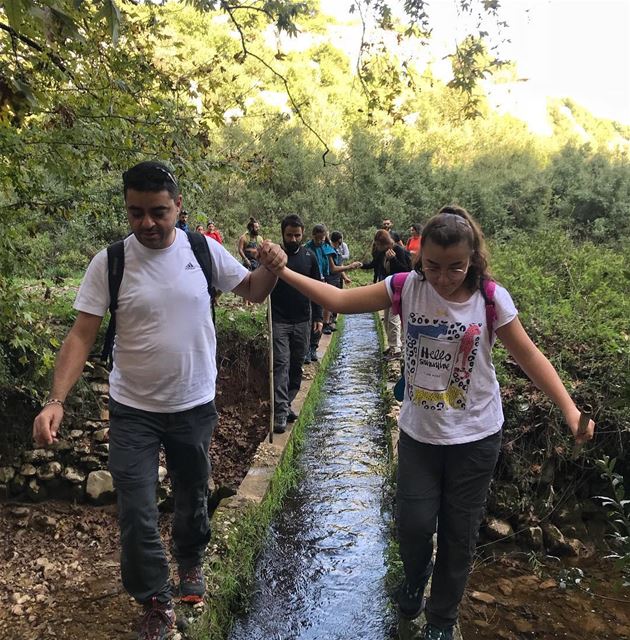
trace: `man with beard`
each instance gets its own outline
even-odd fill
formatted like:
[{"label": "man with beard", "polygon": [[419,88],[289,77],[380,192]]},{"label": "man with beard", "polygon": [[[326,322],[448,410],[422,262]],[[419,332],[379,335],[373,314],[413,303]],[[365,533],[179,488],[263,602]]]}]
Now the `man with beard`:
[{"label": "man with beard", "polygon": [[[322,332],[322,309],[294,288],[279,280],[271,295],[272,311],[274,370],[274,433],[284,433],[288,422],[294,422],[297,418],[290,405],[300,389],[304,359],[309,348],[311,332]],[[287,263],[292,270],[317,280],[322,280],[316,256],[312,251],[301,245],[304,232],[304,224],[296,214],[286,215],[281,224],[283,247],[287,255]]]}]

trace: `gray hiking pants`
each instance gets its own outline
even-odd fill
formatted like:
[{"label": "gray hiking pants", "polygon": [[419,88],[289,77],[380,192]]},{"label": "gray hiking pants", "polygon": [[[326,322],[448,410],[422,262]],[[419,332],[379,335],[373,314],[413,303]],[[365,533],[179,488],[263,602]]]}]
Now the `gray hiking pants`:
[{"label": "gray hiking pants", "polygon": [[273,320],[273,327],[274,391],[274,418],[277,425],[285,423],[292,402],[295,398],[300,388],[302,379],[304,359],[309,347],[309,343],[311,332],[311,320],[299,323],[286,323]]},{"label": "gray hiking pants", "polygon": [[174,511],[172,525],[172,553],[180,567],[187,569],[200,564],[210,536],[210,529],[207,506],[210,465],[208,451],[212,434],[219,419],[213,401],[186,411],[168,414],[144,411],[125,406],[110,398],[109,466],[117,493],[121,544],[121,571],[124,588],[139,602],[145,603],[155,596],[159,601],[168,601],[173,595],[168,563],[160,537],[156,492],[158,481],[158,458],[160,447],[164,447],[174,498]]},{"label": "gray hiking pants", "polygon": [[[420,443],[401,431],[398,446],[397,517],[400,552],[407,581],[414,587],[425,586],[432,572],[431,592],[426,608],[427,621],[441,628],[451,627],[457,622],[458,609],[467,581],[485,505],[487,493],[498,457],[501,443],[501,430],[479,441],[454,445],[434,445]],[[433,540],[437,524],[437,550],[434,568],[432,562]]]}]

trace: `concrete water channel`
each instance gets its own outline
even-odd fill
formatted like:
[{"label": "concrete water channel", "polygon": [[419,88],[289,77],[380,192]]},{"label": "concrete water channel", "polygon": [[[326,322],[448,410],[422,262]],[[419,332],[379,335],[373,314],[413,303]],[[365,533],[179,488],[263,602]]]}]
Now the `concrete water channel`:
[{"label": "concrete water channel", "polygon": [[397,636],[397,620],[386,591],[386,553],[389,542],[391,518],[384,493],[388,458],[385,407],[380,388],[380,350],[373,315],[347,316],[337,355],[330,365],[313,422],[308,427],[303,449],[298,460],[300,480],[285,498],[282,510],[272,525],[266,546],[258,562],[253,599],[248,615],[236,621],[230,640],[383,640]]}]

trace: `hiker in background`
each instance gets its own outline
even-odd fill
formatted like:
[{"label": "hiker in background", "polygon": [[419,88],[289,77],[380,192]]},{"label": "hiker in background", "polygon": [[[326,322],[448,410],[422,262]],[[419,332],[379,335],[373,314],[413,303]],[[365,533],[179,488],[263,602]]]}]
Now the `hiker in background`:
[{"label": "hiker in background", "polygon": [[339,244],[336,248],[338,254],[341,260],[341,264],[342,264],[349,260],[350,256],[349,247],[343,239],[343,235],[339,231],[331,233],[331,241],[334,246],[333,236],[337,233],[339,234],[340,240]]},{"label": "hiker in background", "polygon": [[[374,244],[374,256],[372,261],[362,263],[361,269],[374,269],[374,282],[379,282],[396,273],[407,272],[411,270],[411,263],[409,255],[404,248],[394,242],[390,232],[384,230],[380,230],[375,233]],[[383,353],[387,359],[398,359],[401,354],[401,323],[398,315],[391,312],[391,308],[384,308],[384,323],[388,346]]]},{"label": "hiker in background", "polygon": [[[335,261],[337,253],[327,236],[326,227],[322,224],[318,224],[313,227],[311,240],[304,245],[316,255],[322,276],[324,281],[335,286],[337,277],[343,272],[355,269],[361,266],[361,262],[354,262],[348,265],[337,265]],[[309,353],[306,355],[305,362],[314,362],[318,360],[317,350],[321,336],[322,335],[312,332]],[[332,330],[330,323],[330,312],[324,308],[324,325],[322,333],[330,334]]]},{"label": "hiker in background", "polygon": [[390,231],[389,233],[394,243],[395,244],[405,249],[405,245],[402,240],[401,236],[398,232],[394,231]]},{"label": "hiker in background", "polygon": [[382,220],[381,226],[380,228],[388,232],[390,232],[393,228],[393,223],[391,219],[387,218],[386,218]]},{"label": "hiker in background", "polygon": [[[160,540],[156,494],[159,448],[164,447],[174,494],[172,553],[178,565],[180,596],[184,602],[200,602],[206,592],[202,561],[210,535],[207,506],[210,467],[208,448],[218,418],[214,403],[216,375],[216,337],[211,315],[208,277],[193,251],[193,238],[174,226],[183,201],[176,179],[168,167],[158,162],[142,162],[123,173],[124,200],[131,233],[124,241],[124,272],[119,291],[110,390],[109,468],[117,491],[121,546],[121,569],[124,588],[145,608],[138,637],[142,640],[162,638],[175,629],[174,588],[170,580],[168,560]],[[78,315],[57,356],[50,396],[33,422],[33,438],[40,447],[57,441],[67,396],[81,374],[110,302],[107,249],[100,251],[90,263],[74,303]],[[287,262],[280,246],[266,243],[267,266],[250,273],[218,243],[207,240],[201,245],[212,268],[213,286],[261,303],[277,282],[271,270]],[[182,331],[182,326],[194,327],[195,331]]]},{"label": "hiker in background", "polygon": [[255,218],[250,217],[247,226],[247,231],[239,237],[237,248],[238,252],[241,257],[243,264],[248,270],[252,271],[258,266],[257,259],[258,247],[263,243],[263,237],[259,234],[260,230],[260,224]]},{"label": "hiker in background", "polygon": [[177,222],[176,223],[176,228],[180,229],[185,232],[189,232],[188,217],[188,212],[182,209],[179,213]]},{"label": "hiker in background", "polygon": [[[298,417],[291,405],[301,386],[304,360],[309,349],[311,332],[320,333],[322,329],[322,309],[297,290],[279,280],[271,295],[272,312],[274,381],[274,433],[285,433],[287,423],[293,423]],[[302,245],[304,225],[299,216],[291,214],[285,217],[281,223],[281,230],[283,246],[292,270],[320,282],[321,276],[317,259],[313,252]]]},{"label": "hiker in background", "polygon": [[[349,257],[349,252],[343,240],[342,234],[338,231],[333,231],[330,236],[330,243],[335,250],[337,255],[333,257],[334,266],[343,266],[342,245],[346,247],[345,252]],[[326,280],[327,283],[343,289],[344,284],[352,282],[345,271],[340,272],[331,273]],[[336,330],[336,326],[337,314],[329,312],[324,319],[325,320],[322,334],[330,334]]]},{"label": "hiker in background", "polygon": [[204,234],[204,229],[203,225],[199,224],[195,227],[195,232],[197,233]]},{"label": "hiker in background", "polygon": [[213,221],[209,220],[207,223],[205,234],[208,237],[212,238],[220,244],[223,244],[223,240],[222,236],[220,232]]},{"label": "hiker in background", "polygon": [[412,257],[412,258],[419,252],[421,243],[421,225],[417,223],[413,223],[410,227],[410,236],[407,241],[405,247]]},{"label": "hiker in background", "polygon": [[[333,231],[330,236],[330,240],[331,244],[335,249],[337,253],[337,257],[335,260],[335,264],[343,266],[346,261],[350,259],[350,254],[348,246],[344,241],[342,233],[338,231]],[[340,286],[343,288],[344,283],[351,283],[352,281],[346,273],[342,271],[341,275]]]},{"label": "hiker in background", "polygon": [[[470,567],[489,485],[500,450],[503,416],[499,387],[490,353],[496,336],[534,384],[559,407],[577,443],[592,439],[595,425],[590,420],[585,434],[578,433],[579,412],[550,361],[535,346],[520,323],[518,313],[508,291],[491,280],[483,236],[476,222],[464,208],[445,207],[424,226],[422,246],[411,273],[391,276],[374,285],[344,290],[328,287],[283,268],[275,271],[281,279],[322,305],[341,313],[366,313],[389,308],[394,304],[402,316],[405,335],[405,390],[399,418],[398,469],[396,502],[399,546],[405,576],[396,596],[401,617],[416,618],[425,606],[424,590],[432,574],[431,595],[426,601],[426,621],[421,637],[425,640],[451,640]],[[436,564],[432,563],[433,537],[438,529]]]}]

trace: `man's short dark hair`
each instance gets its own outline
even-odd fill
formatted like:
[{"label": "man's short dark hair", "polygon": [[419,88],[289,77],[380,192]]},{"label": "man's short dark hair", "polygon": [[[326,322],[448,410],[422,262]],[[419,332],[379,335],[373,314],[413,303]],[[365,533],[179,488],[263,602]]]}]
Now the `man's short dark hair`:
[{"label": "man's short dark hair", "polygon": [[333,231],[330,236],[330,238],[331,242],[335,242],[340,241],[343,239],[342,233],[338,231]]},{"label": "man's short dark hair", "polygon": [[290,226],[293,227],[300,227],[304,232],[304,224],[301,219],[297,214],[288,214],[281,222],[281,231],[283,235],[285,229]]},{"label": "man's short dark hair", "polygon": [[134,166],[123,173],[123,179],[124,195],[126,196],[128,189],[132,189],[142,192],[158,192],[164,190],[168,192],[173,199],[177,198],[180,193],[178,185],[173,172],[165,165],[156,161],[144,161]]},{"label": "man's short dark hair", "polygon": [[313,227],[312,231],[312,235],[322,233],[326,234],[326,227],[322,224],[318,224]]}]

